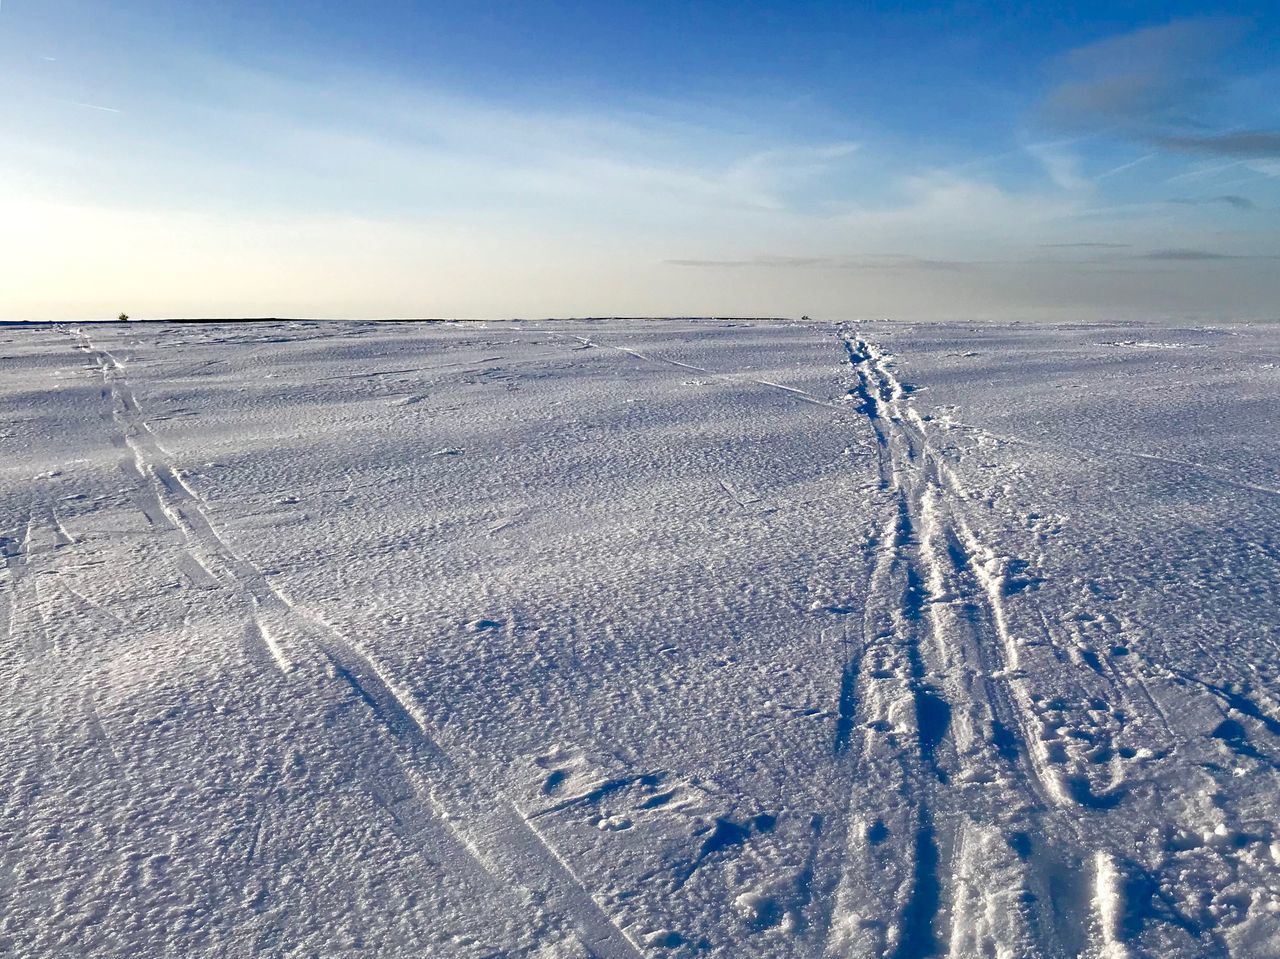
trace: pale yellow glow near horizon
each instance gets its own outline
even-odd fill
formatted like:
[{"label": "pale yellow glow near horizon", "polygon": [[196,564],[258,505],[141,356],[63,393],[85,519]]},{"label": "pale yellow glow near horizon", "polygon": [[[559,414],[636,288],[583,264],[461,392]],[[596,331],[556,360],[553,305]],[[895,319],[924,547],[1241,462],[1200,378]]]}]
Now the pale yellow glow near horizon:
[{"label": "pale yellow glow near horizon", "polygon": [[[0,319],[69,320],[110,318],[122,311],[139,318],[196,316],[401,317],[470,317],[485,318],[602,315],[698,315],[1022,319],[1267,319],[1274,309],[1276,281],[1254,271],[1239,277],[1223,267],[1077,272],[1046,264],[1004,264],[990,269],[948,270],[686,267],[663,261],[664,248],[635,237],[543,233],[513,224],[395,223],[332,217],[261,217],[140,211],[17,198],[0,201],[0,217],[8,226],[0,235]],[[1228,288],[1238,307],[1234,316],[1214,312]],[[1256,315],[1238,315],[1242,303]]]},{"label": "pale yellow glow near horizon", "polygon": [[[0,258],[6,278],[0,308],[8,319],[68,319],[113,316],[122,310],[138,316],[322,315],[327,316],[431,315],[495,311],[519,288],[527,288],[530,301],[545,299],[545,278],[554,265],[554,252],[537,249],[536,239],[507,236],[501,241],[470,231],[425,228],[344,218],[262,218],[140,212],[45,202],[13,201],[0,206],[0,213],[11,226],[0,237]],[[494,275],[500,273],[504,282],[495,286]],[[493,258],[503,259],[496,271]]]}]

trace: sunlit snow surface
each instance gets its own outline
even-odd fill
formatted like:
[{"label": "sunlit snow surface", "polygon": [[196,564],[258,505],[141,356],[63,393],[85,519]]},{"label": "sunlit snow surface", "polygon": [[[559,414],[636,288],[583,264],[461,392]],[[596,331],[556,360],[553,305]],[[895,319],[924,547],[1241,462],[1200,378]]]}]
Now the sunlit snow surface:
[{"label": "sunlit snow surface", "polygon": [[0,536],[4,601],[0,606],[0,954],[17,956],[744,957],[1280,956],[1280,327],[1164,329],[1130,326],[802,325],[706,321],[484,324],[97,325],[0,329]]}]

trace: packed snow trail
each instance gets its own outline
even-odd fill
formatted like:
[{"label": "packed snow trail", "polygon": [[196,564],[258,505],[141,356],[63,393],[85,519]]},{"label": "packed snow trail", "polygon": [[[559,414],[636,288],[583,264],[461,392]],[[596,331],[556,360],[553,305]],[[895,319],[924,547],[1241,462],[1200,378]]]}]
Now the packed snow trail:
[{"label": "packed snow trail", "polygon": [[954,956],[997,950],[1028,956],[1073,955],[1087,935],[1075,904],[1062,901],[1077,893],[1055,880],[1063,865],[1044,824],[1049,804],[1063,800],[1059,788],[1029,744],[1039,741],[1010,677],[1018,667],[1018,650],[1004,626],[1002,580],[981,547],[955,517],[955,493],[947,488],[903,387],[877,349],[853,334],[843,334],[842,345],[855,378],[849,398],[874,431],[880,478],[890,513],[876,547],[862,646],[841,683],[857,690],[849,697],[858,712],[837,729],[836,752],[849,748],[852,720],[864,734],[853,763],[857,809],[880,795],[900,795],[904,801],[891,825],[881,818],[859,823],[847,835],[848,848],[828,945],[830,955],[917,957],[939,954],[945,945]]},{"label": "packed snow trail", "polygon": [[[942,947],[939,929],[949,912],[954,956],[995,948],[1029,956],[1075,955],[1088,937],[1087,920],[1079,914],[1080,887],[1062,879],[1072,869],[1050,845],[1033,849],[1032,832],[1042,832],[1048,805],[1069,801],[1058,780],[1028,744],[1041,742],[1022,692],[1008,680],[1018,667],[1018,651],[1003,622],[1003,577],[997,559],[951,518],[947,489],[905,391],[875,347],[849,333],[840,341],[857,378],[848,393],[874,430],[881,487],[892,494],[893,510],[873,549],[863,634],[842,674],[833,749],[838,756],[849,750],[855,724],[863,733],[852,777],[859,785],[844,816],[827,829],[827,841],[845,844],[837,882],[818,875],[812,882],[830,886],[835,905],[826,906],[824,955],[911,958],[933,955]],[[754,376],[700,366],[578,336],[584,346],[602,345],[647,362],[659,362],[733,382],[749,382],[819,406],[834,406],[808,393]],[[939,862],[949,862],[967,876],[959,886],[947,879]],[[999,922],[980,922],[967,914],[978,910],[1000,916]],[[849,822],[867,807],[880,809],[882,814]],[[977,807],[963,823],[956,812],[967,804]],[[889,795],[899,801],[885,809]]]},{"label": "packed snow trail", "polygon": [[[1090,857],[1098,816],[1121,806],[1127,787],[1104,767],[1072,758],[1068,739],[1047,716],[1034,682],[1045,674],[1028,661],[1048,651],[1060,657],[1062,644],[1032,600],[1028,634],[1020,638],[1006,609],[1006,599],[1033,584],[1010,571],[1024,565],[982,544],[966,516],[972,495],[931,447],[926,421],[915,411],[883,352],[851,331],[841,337],[854,378],[849,395],[874,432],[881,479],[893,513],[876,549],[881,557],[869,591],[868,615],[894,610],[887,623],[869,625],[857,662],[847,665],[844,683],[857,682],[848,700],[861,710],[868,738],[856,779],[876,783],[870,791],[912,795],[914,813],[898,813],[901,826],[915,824],[914,842],[903,839],[888,857],[878,848],[892,833],[880,819],[871,824],[874,842],[852,834],[848,870],[834,922],[834,954],[905,957],[941,954],[1080,955],[1089,940],[1101,936],[1101,955],[1130,955],[1121,930],[1155,920],[1140,903],[1127,906],[1139,912],[1117,916],[1126,907],[1115,890],[1136,881],[1107,847],[1124,848],[1113,839]],[[1158,697],[1179,695],[1167,687],[1154,692],[1152,677],[1129,676],[1120,686],[1097,661],[1060,685],[1102,708],[1108,692],[1124,704],[1113,715],[1149,713],[1169,730]],[[1165,900],[1171,921],[1215,954],[1227,954],[1224,941],[1210,928],[1197,929],[1173,899]],[[913,718],[915,747],[896,770],[878,736],[909,738]],[[1084,879],[1091,865],[1096,874],[1092,921],[1082,914]],[[865,930],[896,909],[901,923],[869,943]],[[874,889],[911,888],[906,902],[874,899]],[[848,745],[848,721],[837,729],[837,752]],[[939,878],[939,859],[952,865],[950,880]],[[882,871],[887,859],[898,865],[890,883]],[[1095,672],[1110,680],[1102,689]]]}]

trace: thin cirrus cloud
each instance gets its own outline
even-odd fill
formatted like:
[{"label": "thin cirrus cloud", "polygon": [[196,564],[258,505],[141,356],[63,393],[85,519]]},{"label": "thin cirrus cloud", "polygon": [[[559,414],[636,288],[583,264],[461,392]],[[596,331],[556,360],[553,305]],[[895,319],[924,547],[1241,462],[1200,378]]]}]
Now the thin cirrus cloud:
[{"label": "thin cirrus cloud", "polygon": [[1041,249],[1063,252],[1064,257],[1056,257],[1038,262],[1086,264],[1105,264],[1137,261],[1190,263],[1220,261],[1244,261],[1273,258],[1268,256],[1217,251],[1198,248],[1180,247],[1158,248],[1135,252],[1133,244],[1106,242],[1074,242],[1068,243],[1041,244]]},{"label": "thin cirrus cloud", "polygon": [[1238,112],[1223,65],[1226,55],[1249,31],[1249,22],[1239,18],[1205,18],[1177,21],[1111,38],[1071,51],[1056,63],[1058,82],[1045,99],[1041,112],[1052,124],[1081,133],[1125,136],[1165,150],[1222,158],[1263,159],[1280,156],[1280,131],[1258,128],[1239,129]]},{"label": "thin cirrus cloud", "polygon": [[1053,249],[1118,249],[1129,248],[1131,244],[1121,243],[1086,241],[1047,243],[1040,244],[1040,248]]},{"label": "thin cirrus cloud", "polygon": [[1198,136],[1188,135],[1158,137],[1155,142],[1180,151],[1224,157],[1232,157],[1244,159],[1264,159],[1280,157],[1280,131],[1249,130],[1245,131]]},{"label": "thin cirrus cloud", "polygon": [[1156,250],[1133,256],[1132,259],[1159,261],[1194,262],[1205,261],[1253,259],[1254,257],[1195,249],[1187,249],[1175,248]]},{"label": "thin cirrus cloud", "polygon": [[1241,211],[1252,211],[1257,209],[1257,205],[1251,200],[1242,196],[1230,194],[1193,198],[1182,197],[1178,198],[1171,198],[1168,202],[1173,204],[1191,206],[1218,205],[1225,205]]},{"label": "thin cirrus cloud", "polygon": [[[88,200],[160,210],[268,209],[307,216],[356,213],[402,220],[429,209],[435,216],[474,213],[508,219],[544,215],[579,223],[613,216],[644,221],[661,216],[684,218],[707,212],[786,211],[813,185],[846,169],[861,147],[850,140],[803,142],[778,136],[765,125],[730,131],[706,121],[637,110],[521,107],[439,90],[408,88],[368,76],[293,77],[206,60],[201,61],[203,99],[159,96],[134,113],[160,119],[165,129],[131,127],[88,152],[82,147],[79,123],[69,118],[62,133],[46,134],[37,142],[23,129],[12,130],[10,159],[28,150],[27,177]],[[121,113],[116,109],[63,99],[60,104]]]},{"label": "thin cirrus cloud", "polygon": [[740,260],[670,259],[665,261],[668,265],[697,268],[728,269],[757,268],[780,269],[877,270],[922,270],[927,271],[968,269],[976,264],[967,261],[934,259],[894,253],[873,253],[847,257],[827,256],[758,256]]}]

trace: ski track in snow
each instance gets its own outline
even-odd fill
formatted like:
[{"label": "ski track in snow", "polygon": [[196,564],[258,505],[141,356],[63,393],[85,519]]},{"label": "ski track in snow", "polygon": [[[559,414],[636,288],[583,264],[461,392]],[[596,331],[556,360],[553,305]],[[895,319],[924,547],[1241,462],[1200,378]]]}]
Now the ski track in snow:
[{"label": "ski track in snow", "polygon": [[[1024,659],[1065,644],[1038,608],[1019,633],[1010,624],[1005,598],[1018,590],[1014,562],[982,543],[967,515],[971,495],[952,467],[930,444],[928,429],[884,352],[849,329],[839,337],[852,377],[847,399],[874,434],[880,484],[890,514],[871,548],[871,571],[861,641],[850,645],[840,682],[832,751],[847,755],[854,787],[844,817],[826,826],[819,843],[838,846],[836,876],[811,875],[809,884],[817,893],[815,954],[900,959],[991,954],[1052,957],[1080,955],[1094,939],[1102,958],[1130,956],[1122,931],[1133,924],[1117,891],[1134,879],[1106,847],[1089,853],[1100,817],[1117,808],[1125,796],[1125,784],[1069,756],[1063,732],[1046,716],[1024,668]],[[811,393],[751,375],[699,366],[656,353],[551,330],[537,331],[733,383],[763,386],[808,404],[848,411]],[[1092,663],[1123,710],[1142,709],[1169,724],[1150,686],[1153,678]],[[1106,451],[1201,469],[1198,464],[1126,450]],[[1275,490],[1214,474],[1223,482],[1270,495]],[[1196,933],[1210,949],[1226,950],[1212,929]],[[732,488],[722,483],[732,499],[744,505]],[[883,796],[900,797],[887,810]]]},{"label": "ski track in snow", "polygon": [[646,363],[659,363],[709,376],[733,384],[752,384],[787,394],[803,402],[841,412],[846,411],[839,404],[828,402],[804,390],[741,373],[716,371],[676,360],[656,353],[652,354],[628,347],[599,342],[588,337],[544,329],[531,329],[532,332],[575,340],[587,348],[602,347],[627,355]]},{"label": "ski track in snow", "polygon": [[[1005,859],[1017,861],[1008,837],[1032,828],[1031,815],[1071,801],[1061,781],[1038,748],[1043,737],[1018,685],[1007,678],[1018,669],[1018,649],[1005,624],[999,563],[956,514],[955,480],[946,483],[902,387],[877,349],[849,333],[841,341],[857,380],[848,393],[875,433],[882,489],[893,492],[893,511],[876,545],[862,641],[843,673],[833,749],[838,755],[851,749],[854,726],[868,730],[854,765],[861,786],[843,820],[826,839],[849,846],[821,926],[829,929],[822,955],[915,958],[934,955],[942,947],[935,929],[949,898],[983,897],[982,908],[1004,897],[1001,929],[980,929],[956,908],[949,940],[957,957],[993,947],[1024,949],[1025,955],[1054,955],[1062,938],[1060,909],[1048,877],[1011,866],[1029,897],[1010,897],[1006,888],[944,892],[940,862],[964,855],[963,836],[951,810],[962,804],[953,781],[983,783],[984,854],[1003,839]],[[602,346],[649,363],[662,363],[727,381],[768,387],[807,403],[848,412],[848,407],[759,377],[711,369],[582,336],[571,337],[586,346]],[[856,805],[885,795],[902,797],[899,807],[872,821],[850,823]],[[981,863],[966,865],[980,884]],[[1023,829],[992,821],[1013,817]]]},{"label": "ski track in snow", "polygon": [[[248,632],[263,642],[276,666],[287,677],[300,670],[323,671],[348,684],[373,717],[390,732],[401,763],[434,813],[449,822],[462,846],[493,876],[517,883],[569,918],[594,956],[604,959],[640,956],[637,946],[606,914],[571,869],[527,819],[506,798],[489,795],[435,744],[425,714],[366,649],[315,615],[297,607],[255,567],[235,553],[210,522],[204,502],[184,480],[148,426],[121,364],[109,351],[97,347],[82,329],[75,331],[82,349],[96,360],[111,398],[114,420],[133,458],[131,473],[150,484],[154,501],[170,524],[182,533],[188,552],[213,581],[240,593],[249,612]],[[405,834],[423,842],[427,829],[418,823]],[[411,819],[422,815],[413,809]]]},{"label": "ski track in snow", "polygon": [[[1003,601],[1004,584],[999,562],[972,533],[961,512],[962,493],[936,457],[903,387],[878,349],[850,332],[841,339],[854,379],[848,394],[875,434],[881,487],[888,495],[890,517],[876,547],[864,644],[857,670],[846,669],[845,683],[857,676],[851,699],[866,735],[853,767],[871,795],[885,790],[912,798],[893,826],[878,820],[850,832],[843,880],[832,925],[831,954],[888,955],[900,959],[933,955],[948,941],[955,956],[992,948],[1016,949],[1025,954],[1052,955],[1064,937],[1050,877],[1039,874],[1028,850],[1020,864],[1010,837],[1030,834],[1033,816],[1044,820],[1048,807],[1068,801],[1060,781],[1040,749],[1042,736],[1017,677],[1021,652],[1007,627]],[[896,912],[900,920],[883,926],[883,938],[859,948],[857,932]],[[997,887],[986,886],[995,847],[1004,854]],[[982,928],[970,915],[975,912],[1001,915],[999,928]],[[875,900],[875,890],[908,890],[905,901]],[[1007,897],[1010,879],[1031,895]],[[939,863],[949,863],[956,882],[947,882]],[[837,752],[848,747],[848,737],[837,735]],[[949,909],[950,934],[942,930]]]},{"label": "ski track in snow", "polygon": [[[1094,441],[1089,448],[1079,446],[1074,449],[1080,456],[1099,461],[1106,457],[1120,456],[1194,470],[1203,473],[1209,480],[1244,490],[1280,497],[1280,488],[1239,479],[1230,469],[1200,462],[1121,447],[1100,444]],[[994,433],[953,419],[949,425],[983,435],[999,442],[1041,449],[1047,449],[1044,445],[1028,439]]]},{"label": "ski track in snow", "polygon": [[[890,608],[893,595],[899,597],[897,613],[887,628],[869,629],[859,663],[845,672],[860,683],[849,699],[867,712],[867,728],[893,730],[892,705],[879,711],[876,685],[887,679],[898,707],[914,698],[915,750],[902,777],[916,776],[914,816],[917,832],[913,850],[903,846],[900,862],[914,855],[913,867],[900,866],[895,881],[913,883],[908,901],[897,904],[902,924],[864,954],[909,957],[946,954],[1073,955],[1091,935],[1077,915],[1071,929],[1072,900],[1083,898],[1078,879],[1063,886],[1063,874],[1094,868],[1093,929],[1101,938],[1100,956],[1130,956],[1122,931],[1133,924],[1118,890],[1131,882],[1113,851],[1100,847],[1089,864],[1085,851],[1103,835],[1096,818],[1118,808],[1126,793],[1123,780],[1100,779],[1097,770],[1065,755],[1063,738],[1034,695],[1023,661],[1067,645],[1038,608],[1015,629],[1004,605],[1013,579],[1010,560],[982,543],[966,516],[970,495],[951,466],[931,448],[926,426],[881,350],[850,331],[841,336],[855,379],[848,392],[875,432],[882,484],[898,516],[881,538],[870,595],[880,596],[876,581],[893,583],[890,597],[868,604],[869,613]],[[1151,684],[1159,677],[1119,671],[1096,660],[1087,664],[1105,677],[1122,713],[1155,715],[1173,732]],[[883,878],[856,883],[877,858],[871,844],[852,842],[845,880],[854,886],[846,901],[861,904]],[[982,807],[966,809],[963,782],[983,783]],[[1222,941],[1212,929],[1196,932],[1213,954],[1227,954]],[[886,658],[868,673],[876,641],[889,641]],[[950,862],[952,883],[938,880],[938,856]],[[1215,477],[1255,492],[1275,493],[1271,488]],[[864,758],[860,778],[877,772],[875,758]],[[951,762],[939,766],[939,744],[947,739]],[[1049,843],[1047,850],[1031,849],[1032,830]],[[1144,458],[1197,467],[1181,460],[1123,451]],[[927,650],[918,625],[927,619],[932,647]],[[969,848],[974,835],[986,840],[978,856]],[[1072,865],[1051,847],[1054,842],[1078,860]],[[1010,882],[1024,894],[1009,897]],[[896,904],[881,901],[881,915]],[[1176,918],[1178,904],[1165,901]],[[934,809],[949,810],[942,820]]]},{"label": "ski track in snow", "polygon": [[5,632],[8,646],[12,647],[15,641],[16,622],[19,605],[18,595],[23,575],[26,570],[28,559],[27,552],[30,535],[30,528],[29,524],[12,536],[7,536],[0,540],[0,555],[4,558],[5,582]]}]

